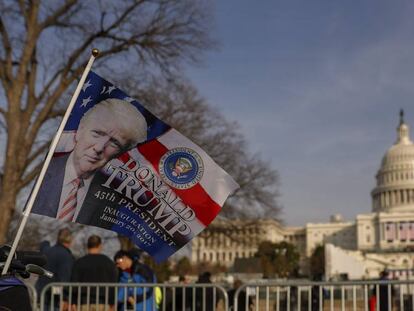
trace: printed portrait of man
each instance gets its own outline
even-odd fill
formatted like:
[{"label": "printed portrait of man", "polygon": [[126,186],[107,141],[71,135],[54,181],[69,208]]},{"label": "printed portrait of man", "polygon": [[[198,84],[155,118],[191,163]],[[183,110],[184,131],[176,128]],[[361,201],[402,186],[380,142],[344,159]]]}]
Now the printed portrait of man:
[{"label": "printed portrait of man", "polygon": [[109,98],[100,102],[87,111],[80,121],[79,126],[74,137],[74,147],[72,151],[61,156],[54,156],[51,161],[33,207],[32,212],[66,221],[72,221],[83,222],[78,217],[84,200],[95,173],[111,160],[147,139],[147,123],[144,117],[135,106],[126,101],[114,98]]}]

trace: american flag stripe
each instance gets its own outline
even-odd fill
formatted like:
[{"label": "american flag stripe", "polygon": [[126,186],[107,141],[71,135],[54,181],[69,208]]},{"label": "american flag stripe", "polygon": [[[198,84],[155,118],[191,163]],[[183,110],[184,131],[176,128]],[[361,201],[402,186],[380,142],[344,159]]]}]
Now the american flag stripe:
[{"label": "american flag stripe", "polygon": [[[220,207],[198,183],[191,188],[184,190],[174,189],[174,191],[182,200],[187,205],[191,206],[200,222],[206,226],[213,220],[220,211]],[[150,162],[158,174],[159,172],[158,164],[161,157],[169,150],[156,139],[138,147],[138,151]]]},{"label": "american flag stripe", "polygon": [[223,206],[229,194],[233,193],[239,186],[216,162],[203,150],[196,144],[174,129],[171,129],[156,139],[168,149],[172,149],[176,147],[186,147],[191,149],[198,153],[202,159],[204,164],[204,173],[202,178],[199,183],[203,189],[219,206]]},{"label": "american flag stripe", "polygon": [[64,153],[69,152],[73,150],[75,145],[75,139],[76,131],[67,131],[63,132],[59,140],[59,143],[55,150],[55,153]]}]

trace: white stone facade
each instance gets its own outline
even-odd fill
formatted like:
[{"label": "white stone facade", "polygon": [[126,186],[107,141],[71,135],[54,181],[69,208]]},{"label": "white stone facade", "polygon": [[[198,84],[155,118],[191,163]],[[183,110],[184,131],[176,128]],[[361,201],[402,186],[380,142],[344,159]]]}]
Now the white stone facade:
[{"label": "white stone facade", "polygon": [[[309,223],[304,227],[286,227],[273,220],[260,220],[255,222],[238,220],[217,220],[203,233],[192,242],[192,262],[199,262],[206,261],[231,266],[237,257],[244,258],[253,256],[260,242],[267,240],[274,242],[286,241],[297,245],[303,259],[311,255],[316,246],[330,244],[335,250],[341,250],[353,258],[347,264],[354,261],[361,263],[353,265],[360,271],[350,271],[350,275],[358,275],[363,271],[359,278],[377,276],[379,271],[384,268],[397,269],[410,269],[414,267],[414,260],[411,252],[414,248],[414,145],[410,139],[408,126],[404,121],[402,112],[397,130],[397,139],[394,145],[385,153],[376,177],[376,186],[371,193],[372,199],[372,212],[358,215],[354,221],[346,222],[338,215],[332,216],[330,223]],[[339,261],[327,262],[331,272],[340,271],[345,274],[347,268],[337,266]]]},{"label": "white stone facade", "polygon": [[236,258],[246,258],[253,257],[262,241],[280,242],[285,240],[294,243],[303,249],[304,235],[304,228],[286,227],[281,226],[277,221],[271,220],[248,221],[238,220],[227,220],[218,218],[209,227],[196,238],[192,241],[192,252],[191,259],[193,263],[205,262],[209,262],[213,264],[220,264],[224,266],[231,266]]}]

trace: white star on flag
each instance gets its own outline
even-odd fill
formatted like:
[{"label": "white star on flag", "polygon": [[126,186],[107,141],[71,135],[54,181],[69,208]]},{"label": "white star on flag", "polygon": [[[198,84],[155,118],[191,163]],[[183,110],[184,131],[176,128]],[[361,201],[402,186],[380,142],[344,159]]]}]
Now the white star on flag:
[{"label": "white star on flag", "polygon": [[82,107],[86,107],[88,103],[92,101],[92,99],[90,95],[89,97],[82,100],[81,108]]},{"label": "white star on flag", "polygon": [[89,80],[85,83],[84,84],[82,88],[83,91],[85,92],[88,87],[92,86],[92,83],[91,85],[90,80]]},{"label": "white star on flag", "polygon": [[108,87],[108,90],[105,92],[108,94],[109,94],[114,90],[117,88],[113,86]]},{"label": "white star on flag", "polygon": [[136,99],[129,97],[125,97],[124,100],[130,103]]}]

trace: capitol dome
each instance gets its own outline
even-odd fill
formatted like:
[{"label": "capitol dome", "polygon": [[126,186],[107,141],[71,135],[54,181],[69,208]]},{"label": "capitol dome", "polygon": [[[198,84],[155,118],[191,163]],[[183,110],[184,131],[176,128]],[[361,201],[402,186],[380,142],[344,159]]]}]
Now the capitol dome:
[{"label": "capitol dome", "polygon": [[377,185],[373,190],[371,194],[372,198],[374,212],[414,212],[414,144],[410,139],[409,126],[404,121],[404,114],[402,110],[400,113],[400,122],[397,128],[397,140],[393,146],[386,152],[382,160],[380,168],[376,176]]}]

